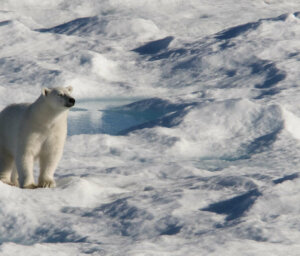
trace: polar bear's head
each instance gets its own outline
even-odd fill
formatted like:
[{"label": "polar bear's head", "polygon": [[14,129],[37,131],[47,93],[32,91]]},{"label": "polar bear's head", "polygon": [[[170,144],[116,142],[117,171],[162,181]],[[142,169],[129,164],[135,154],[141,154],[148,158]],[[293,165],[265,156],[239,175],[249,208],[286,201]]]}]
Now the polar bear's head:
[{"label": "polar bear's head", "polygon": [[44,88],[43,87],[42,94],[42,95],[45,100],[48,104],[54,108],[69,108],[75,105],[75,100],[71,95],[73,88],[70,86],[66,87],[57,87],[52,89]]}]

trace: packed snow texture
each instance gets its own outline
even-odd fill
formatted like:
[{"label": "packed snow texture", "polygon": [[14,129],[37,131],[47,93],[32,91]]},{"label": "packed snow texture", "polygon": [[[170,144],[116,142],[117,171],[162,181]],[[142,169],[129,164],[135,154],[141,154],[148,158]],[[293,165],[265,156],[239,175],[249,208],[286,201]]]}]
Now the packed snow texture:
[{"label": "packed snow texture", "polygon": [[33,101],[39,96],[42,87],[73,85],[76,105],[69,114],[68,135],[63,157],[56,172],[57,189],[24,190],[0,183],[0,255],[96,255],[135,256],[169,255],[176,256],[221,255],[299,255],[300,225],[300,130],[300,74],[300,1],[260,0],[256,1],[236,0],[150,0],[46,0],[3,0],[0,4],[0,108],[12,103]]}]

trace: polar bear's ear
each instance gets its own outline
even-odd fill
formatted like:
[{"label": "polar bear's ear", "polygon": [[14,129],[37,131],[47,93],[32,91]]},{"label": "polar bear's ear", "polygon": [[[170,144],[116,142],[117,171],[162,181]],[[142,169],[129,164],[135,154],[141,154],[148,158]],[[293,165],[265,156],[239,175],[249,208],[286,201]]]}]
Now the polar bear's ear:
[{"label": "polar bear's ear", "polygon": [[47,88],[43,88],[42,91],[42,95],[47,96],[50,92],[51,90]]},{"label": "polar bear's ear", "polygon": [[70,92],[68,93],[72,93],[73,89],[73,87],[71,86],[67,86],[66,89]]}]

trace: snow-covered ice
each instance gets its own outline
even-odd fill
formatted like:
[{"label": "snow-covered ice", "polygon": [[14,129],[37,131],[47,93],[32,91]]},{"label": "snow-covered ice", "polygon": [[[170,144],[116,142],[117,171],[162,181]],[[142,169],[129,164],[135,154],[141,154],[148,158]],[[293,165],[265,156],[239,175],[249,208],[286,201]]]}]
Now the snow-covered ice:
[{"label": "snow-covered ice", "polygon": [[58,0],[52,1],[22,0],[3,0],[0,6],[0,109],[10,103],[32,101],[40,94],[42,87],[73,85],[77,104],[69,114],[68,136],[63,157],[56,172],[57,187],[53,189],[24,190],[0,183],[0,255],[96,255],[137,256],[168,255],[177,256],[220,255],[299,255],[300,225],[300,88],[300,1],[260,0],[256,1],[234,0],[151,0]]}]

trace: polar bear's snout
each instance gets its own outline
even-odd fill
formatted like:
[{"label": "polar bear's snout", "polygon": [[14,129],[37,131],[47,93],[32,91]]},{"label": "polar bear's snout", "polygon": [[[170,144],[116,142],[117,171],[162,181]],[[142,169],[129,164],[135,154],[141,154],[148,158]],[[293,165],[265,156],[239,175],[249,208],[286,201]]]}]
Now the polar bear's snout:
[{"label": "polar bear's snout", "polygon": [[67,107],[71,107],[75,105],[75,99],[71,97],[69,97],[68,96],[67,101],[65,105]]}]

